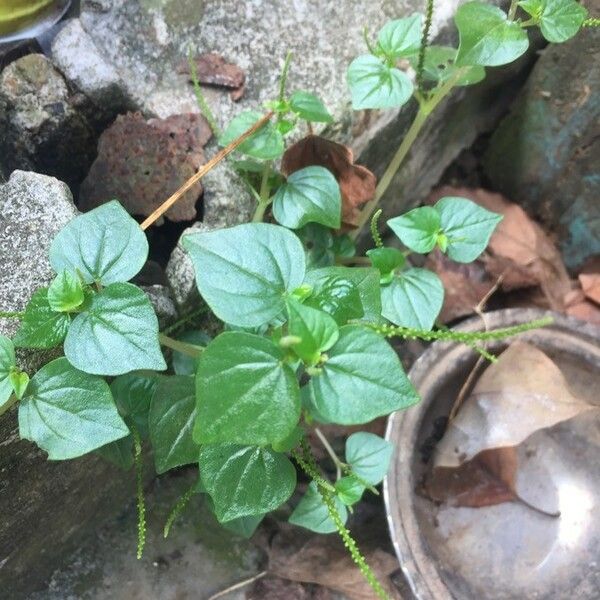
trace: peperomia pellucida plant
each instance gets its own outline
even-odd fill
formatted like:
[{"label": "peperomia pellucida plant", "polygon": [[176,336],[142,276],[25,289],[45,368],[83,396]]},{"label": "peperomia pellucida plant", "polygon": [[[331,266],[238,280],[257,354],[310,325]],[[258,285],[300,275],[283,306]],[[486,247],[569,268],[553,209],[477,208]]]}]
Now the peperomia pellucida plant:
[{"label": "peperomia pellucida plant", "polygon": [[[378,230],[378,204],[429,115],[455,87],[475,84],[485,78],[485,68],[511,63],[529,48],[527,28],[537,25],[548,42],[563,42],[594,21],[575,0],[525,0],[511,3],[510,10],[472,1],[456,9],[459,47],[429,45],[433,1],[428,3],[426,15],[416,14],[387,23],[372,42],[365,33],[368,53],[353,60],[347,71],[354,109],[396,109],[414,98],[418,105],[416,116],[370,199],[345,234],[340,182],[328,168],[314,163],[284,174],[276,166],[286,151],[286,139],[303,125],[333,121],[320,98],[306,91],[285,92],[289,60],[285,64],[277,99],[267,105],[268,113],[241,112],[218,137],[224,149],[140,226],[115,200],[72,220],[54,239],[48,255],[56,276],[49,287],[36,290],[23,313],[0,313],[22,321],[13,340],[0,336],[0,413],[17,403],[20,437],[35,442],[53,460],[72,459],[94,451],[127,471],[135,467],[139,516],[138,557],[143,551],[145,528],[141,457],[144,444],[151,445],[157,474],[185,465],[198,464],[199,478],[166,519],[165,534],[193,494],[203,493],[222,525],[243,535],[251,535],[265,515],[289,501],[297,485],[297,466],[311,481],[288,521],[323,534],[337,531],[378,597],[388,597],[365,561],[345,525],[350,508],[384,479],[392,453],[391,444],[372,433],[356,432],[348,437],[342,461],[320,430],[319,424],[360,425],[417,403],[419,398],[387,338],[459,341],[491,359],[484,342],[514,335],[545,322],[480,333],[458,333],[435,327],[445,292],[436,273],[410,265],[410,253],[425,254],[437,247],[455,262],[473,262],[484,250],[501,217],[463,198],[447,197],[387,221],[404,248],[384,245]],[[205,173],[228,154],[257,201],[253,222],[219,230],[187,234],[181,241],[194,265],[198,290],[206,306],[223,324],[223,332],[213,338],[191,330],[178,340],[159,330],[158,319],[146,294],[130,282],[148,259],[147,228]],[[62,346],[65,355],[50,362],[31,377],[16,366],[15,348],[48,349]],[[310,430],[321,440],[336,469],[335,480],[319,469],[306,438]],[[358,258],[353,238],[370,222],[374,247]],[[214,130],[218,129],[196,83],[199,102]],[[398,65],[402,60],[415,70],[415,83]],[[170,330],[178,331],[189,321],[186,316]],[[168,364],[160,346],[171,351]]]}]

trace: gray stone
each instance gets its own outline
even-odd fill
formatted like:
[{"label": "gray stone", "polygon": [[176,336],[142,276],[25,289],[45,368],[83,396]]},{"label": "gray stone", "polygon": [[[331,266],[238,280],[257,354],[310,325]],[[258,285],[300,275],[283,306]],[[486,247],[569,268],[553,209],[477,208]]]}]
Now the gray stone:
[{"label": "gray stone", "polygon": [[[36,290],[49,284],[54,274],[47,257],[50,243],[59,230],[78,214],[67,186],[54,178],[30,172],[14,171],[8,182],[0,186],[0,311],[17,312],[24,309],[29,299]],[[22,367],[31,373],[38,369],[48,357],[44,352],[31,352],[26,354],[21,353]],[[17,319],[0,319],[0,333],[9,337],[13,335],[18,327]]]},{"label": "gray stone", "polygon": [[133,102],[124,94],[125,87],[118,72],[113,65],[107,62],[96,46],[92,38],[82,27],[79,19],[73,19],[68,21],[55,38],[52,44],[52,58],[54,63],[63,74],[76,88],[88,97],[96,109],[106,114],[108,119],[133,107]]},{"label": "gray stone", "polygon": [[162,329],[174,322],[178,318],[178,313],[172,298],[170,290],[167,286],[159,285],[152,285],[150,286],[141,286],[149,298],[158,317],[160,329]]},{"label": "gray stone", "polygon": [[511,110],[491,139],[485,159],[485,170],[495,187],[541,220],[558,235],[565,263],[572,269],[579,267],[588,257],[600,253],[600,178],[597,173],[600,162],[600,71],[597,67],[600,56],[600,29],[586,28],[567,43],[548,46],[537,63],[527,83]]},{"label": "gray stone", "polygon": [[[30,596],[28,600],[72,600],[84,598],[88,600],[146,600],[205,599],[239,581],[252,577],[264,567],[267,558],[254,544],[227,531],[218,523],[201,495],[194,496],[173,525],[167,539],[163,539],[162,530],[167,516],[183,493],[193,485],[197,474],[191,469],[158,479],[146,492],[147,518],[147,540],[143,558],[136,560],[136,511],[132,501],[126,512],[111,520],[70,557],[65,556],[59,570],[55,572],[47,589]],[[241,589],[224,597],[228,600],[244,600],[246,589]],[[134,485],[132,480],[127,487],[132,498]]]},{"label": "gray stone", "polygon": [[7,66],[0,75],[0,151],[2,158],[2,168],[8,173],[15,169],[32,170],[57,177],[66,182],[74,192],[90,166],[95,150],[95,135],[88,121],[75,106],[78,99],[72,96],[63,77],[44,55],[32,54],[20,58]]},{"label": "gray stone", "polygon": [[172,253],[166,268],[166,276],[176,305],[181,313],[184,314],[196,309],[202,302],[196,285],[194,268],[191,259],[181,245],[181,238],[189,233],[210,231],[211,229],[202,223],[197,223],[184,231]]}]

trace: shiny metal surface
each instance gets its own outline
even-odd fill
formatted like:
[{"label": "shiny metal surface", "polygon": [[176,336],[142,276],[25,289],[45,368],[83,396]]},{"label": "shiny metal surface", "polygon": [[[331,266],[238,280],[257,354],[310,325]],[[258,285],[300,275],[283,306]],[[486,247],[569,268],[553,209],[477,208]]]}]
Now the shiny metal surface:
[{"label": "shiny metal surface", "polygon": [[[564,599],[590,600],[600,598],[600,522],[596,517],[600,508],[600,411],[593,411],[531,435],[520,448],[518,488],[527,491],[527,501],[548,511],[560,510],[560,517],[550,517],[516,502],[481,508],[437,506],[414,492],[425,470],[419,450],[432,431],[435,419],[446,415],[461,385],[477,358],[469,349],[453,344],[434,344],[414,365],[409,376],[423,397],[421,404],[410,410],[390,416],[386,437],[397,447],[384,489],[390,530],[399,560],[415,596],[421,600],[438,600],[456,598],[463,600]],[[555,322],[552,326],[518,336],[534,344],[552,358],[563,371],[572,393],[589,402],[600,406],[600,328],[555,314]],[[515,325],[547,314],[539,310],[514,310],[489,312],[489,325],[494,328]],[[481,322],[477,319],[460,326],[465,330],[477,330]],[[505,344],[498,344],[493,350],[500,351]]]},{"label": "shiny metal surface", "polygon": [[43,0],[0,0],[0,44],[17,40],[34,38],[41,34],[60,20],[69,8],[72,0],[54,0],[47,2]]}]

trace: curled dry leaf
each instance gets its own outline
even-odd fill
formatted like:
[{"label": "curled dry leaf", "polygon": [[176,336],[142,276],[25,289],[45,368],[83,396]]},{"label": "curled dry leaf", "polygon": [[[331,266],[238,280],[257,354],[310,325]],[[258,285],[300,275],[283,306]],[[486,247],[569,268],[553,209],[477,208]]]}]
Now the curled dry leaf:
[{"label": "curled dry leaf", "polygon": [[[86,212],[116,197],[132,215],[148,216],[167,198],[192,176],[205,161],[203,147],[212,135],[208,124],[202,116],[195,114],[182,114],[163,119],[151,119],[147,121],[138,113],[128,113],[121,116],[101,135],[98,145],[98,155],[81,187],[80,194],[80,207]],[[192,220],[196,215],[195,205],[202,192],[202,187],[199,183],[194,186],[165,214],[172,221]]]},{"label": "curled dry leaf", "polygon": [[525,342],[515,342],[501,354],[498,361],[486,369],[459,413],[449,426],[435,451],[432,468],[425,481],[423,491],[432,500],[445,502],[457,506],[483,507],[513,500],[522,500],[516,489],[518,467],[517,452],[519,445],[537,431],[549,428],[583,413],[597,408],[573,396],[569,390],[565,379],[557,365],[540,350]]},{"label": "curled dry leaf", "polygon": [[358,217],[362,206],[375,196],[376,179],[374,174],[364,166],[355,165],[352,150],[348,147],[316,135],[308,135],[287,149],[282,159],[281,170],[287,176],[294,172],[306,167],[316,165],[325,167],[332,172],[339,184],[342,198],[342,222],[345,227],[350,228],[356,227]]},{"label": "curled dry leaf", "polygon": [[595,303],[600,304],[600,273],[581,273],[578,278],[583,292],[585,296]]},{"label": "curled dry leaf", "polygon": [[487,209],[500,214],[504,217],[493,234],[486,252],[481,259],[487,271],[494,280],[504,273],[502,289],[509,290],[538,286],[542,289],[550,308],[560,311],[564,310],[564,297],[571,289],[572,285],[561,256],[554,243],[538,224],[531,219],[520,206],[510,202],[499,194],[480,189],[475,189],[444,186],[431,195],[429,202],[433,203],[443,196],[458,196],[468,198]]},{"label": "curled dry leaf", "polygon": [[[202,84],[223,87],[231,90],[231,96],[232,100],[237,101],[244,95],[245,73],[238,65],[226,61],[221,55],[212,52],[202,54],[197,56],[193,59],[195,64],[198,81]],[[178,68],[178,72],[190,75],[190,70],[188,62],[184,61]]]}]

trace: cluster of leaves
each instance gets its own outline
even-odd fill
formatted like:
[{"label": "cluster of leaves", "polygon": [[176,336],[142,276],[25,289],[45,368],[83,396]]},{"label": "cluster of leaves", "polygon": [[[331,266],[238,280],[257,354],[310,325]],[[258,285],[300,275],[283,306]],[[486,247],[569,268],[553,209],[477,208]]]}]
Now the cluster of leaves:
[{"label": "cluster of leaves", "polygon": [[[222,230],[187,234],[182,242],[194,265],[198,290],[211,311],[223,322],[223,332],[211,340],[199,332],[187,332],[179,345],[159,333],[158,320],[144,291],[129,282],[147,260],[148,244],[143,231],[116,200],[74,219],[57,236],[50,247],[50,262],[57,276],[48,288],[38,290],[29,301],[14,341],[0,336],[0,411],[18,401],[20,437],[36,442],[53,459],[69,459],[94,451],[123,468],[130,469],[139,453],[139,440],[150,440],[158,474],[183,465],[198,464],[200,479],[193,492],[206,493],[219,521],[240,533],[250,534],[266,513],[286,503],[296,488],[296,470],[289,458],[314,424],[360,425],[417,403],[418,397],[391,345],[376,327],[388,324],[426,333],[433,328],[443,302],[444,288],[435,273],[409,265],[408,253],[429,253],[435,246],[457,262],[471,262],[483,252],[500,217],[463,198],[443,197],[436,205],[417,208],[387,222],[400,241],[386,248],[375,231],[375,247],[366,253],[364,267],[341,266],[357,252],[350,238],[341,232],[348,181],[322,165],[313,163],[288,173],[276,172],[273,162],[284,154],[287,137],[301,121],[328,124],[331,116],[318,96],[301,91],[286,97],[283,83],[279,99],[269,105],[277,116],[239,146],[235,164],[257,199],[256,221],[261,221],[268,207],[276,223],[253,222]],[[532,16],[526,23],[478,1],[461,5],[455,17],[461,40],[458,49],[431,45],[423,55],[421,14],[390,22],[380,31],[375,48],[351,63],[348,74],[354,108],[387,108],[402,105],[414,94],[420,102],[431,102],[454,86],[474,83],[485,77],[484,67],[510,62],[527,50],[526,26],[537,24],[550,41],[563,41],[574,34],[587,14],[574,0],[524,0],[517,5]],[[322,533],[341,529],[348,509],[384,478],[392,447],[376,435],[360,432],[348,437],[344,462],[336,458],[340,475],[334,485],[320,477],[313,481],[290,517],[291,522]],[[15,348],[52,349],[62,345],[65,354],[44,366],[31,378],[16,366]],[[224,146],[241,137],[262,115],[248,110],[234,119],[219,139]],[[396,63],[403,58],[422,70],[423,79],[433,82],[430,91],[417,90]],[[352,177],[368,179],[348,154],[344,160]],[[175,348],[169,375],[160,341]]]}]

